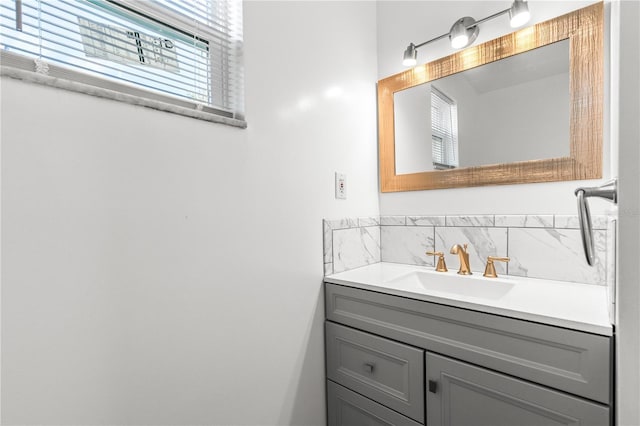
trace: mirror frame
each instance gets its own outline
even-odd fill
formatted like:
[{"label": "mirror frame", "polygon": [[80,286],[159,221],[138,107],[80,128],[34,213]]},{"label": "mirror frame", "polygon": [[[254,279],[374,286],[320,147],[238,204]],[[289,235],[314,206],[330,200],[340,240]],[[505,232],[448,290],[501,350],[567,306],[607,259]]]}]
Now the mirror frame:
[{"label": "mirror frame", "polygon": [[[515,32],[383,79],[378,81],[378,119],[380,192],[392,192],[477,186],[593,179],[602,178],[603,96],[604,47],[603,30],[603,2],[595,4]],[[564,157],[405,174],[395,174],[394,93],[469,69],[566,39],[570,41],[570,157]]]}]

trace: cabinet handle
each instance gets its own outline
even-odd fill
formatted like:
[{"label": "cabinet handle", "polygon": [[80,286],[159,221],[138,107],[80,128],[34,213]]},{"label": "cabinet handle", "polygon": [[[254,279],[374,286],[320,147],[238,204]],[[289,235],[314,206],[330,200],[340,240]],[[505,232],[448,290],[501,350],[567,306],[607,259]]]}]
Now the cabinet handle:
[{"label": "cabinet handle", "polygon": [[437,389],[438,385],[437,381],[433,380],[428,380],[428,391],[432,393],[437,393]]},{"label": "cabinet handle", "polygon": [[364,367],[363,365],[364,370],[368,373],[372,373],[374,369],[375,365],[375,363],[364,363]]}]

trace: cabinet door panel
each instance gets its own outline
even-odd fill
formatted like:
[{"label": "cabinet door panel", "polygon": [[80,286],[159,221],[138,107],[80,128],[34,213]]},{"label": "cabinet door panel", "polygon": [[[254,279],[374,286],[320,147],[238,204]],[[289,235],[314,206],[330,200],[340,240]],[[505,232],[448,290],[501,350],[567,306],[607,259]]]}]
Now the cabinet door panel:
[{"label": "cabinet door panel", "polygon": [[386,339],[336,324],[326,322],[327,371],[327,377],[332,380],[420,422],[424,422],[424,351]]},{"label": "cabinet door panel", "polygon": [[427,394],[427,425],[432,426],[442,425],[471,426],[526,426],[586,425],[601,426],[609,424],[610,413],[608,407],[536,385],[455,360],[430,353],[426,354],[427,379],[431,389]]},{"label": "cabinet door panel", "polygon": [[328,380],[327,384],[328,406],[328,426],[419,426],[420,424],[404,416],[333,382]]}]

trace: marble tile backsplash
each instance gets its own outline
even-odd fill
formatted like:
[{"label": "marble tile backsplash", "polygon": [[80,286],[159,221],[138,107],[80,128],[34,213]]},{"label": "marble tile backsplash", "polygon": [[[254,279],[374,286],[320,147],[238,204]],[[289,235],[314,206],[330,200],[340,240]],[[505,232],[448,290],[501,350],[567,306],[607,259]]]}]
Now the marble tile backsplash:
[{"label": "marble tile backsplash", "polygon": [[[480,221],[477,226],[461,226],[439,227],[435,227],[435,235],[436,241],[435,250],[445,254],[445,260],[448,268],[454,270],[459,267],[459,260],[458,255],[450,254],[451,247],[456,244],[468,244],[469,261],[472,271],[484,272],[484,266],[486,262],[487,256],[496,256],[503,257],[507,256],[508,238],[507,228],[502,228],[486,227],[486,221]],[[496,272],[504,274],[508,273],[503,262],[495,262]]]},{"label": "marble tile backsplash", "polygon": [[380,252],[381,240],[380,236],[381,232],[379,217],[364,217],[352,219],[323,220],[324,250],[324,267],[325,275],[341,272],[381,261]]},{"label": "marble tile backsplash", "polygon": [[595,245],[596,261],[593,267],[587,265],[584,258],[577,216],[565,215],[453,215],[449,216],[387,216],[332,220],[324,220],[324,256],[325,274],[336,273],[381,261],[428,266],[434,266],[434,257],[425,255],[426,250],[444,251],[448,269],[455,270],[459,263],[457,256],[448,252],[454,244],[469,244],[471,270],[483,274],[487,256],[505,256],[511,259],[509,263],[495,262],[496,270],[500,274],[602,285],[615,281],[615,220],[611,217],[602,215],[592,217]]}]

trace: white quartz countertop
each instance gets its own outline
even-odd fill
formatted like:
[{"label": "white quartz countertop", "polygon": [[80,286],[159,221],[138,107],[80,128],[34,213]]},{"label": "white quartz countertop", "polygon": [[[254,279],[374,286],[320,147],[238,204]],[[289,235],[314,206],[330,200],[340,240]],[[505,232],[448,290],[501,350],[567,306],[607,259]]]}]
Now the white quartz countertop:
[{"label": "white quartz countertop", "polygon": [[[488,298],[424,287],[415,282],[401,278],[417,271],[426,272],[435,279],[441,274],[450,275],[442,279],[455,279],[456,271],[436,273],[433,267],[425,267],[410,265],[381,262],[359,268],[326,276],[324,281],[378,292],[494,314],[608,336],[613,334],[612,326],[609,321],[607,290],[604,286],[501,275],[499,279],[502,283],[513,284],[507,292],[496,297]],[[484,278],[481,273],[473,273],[473,283],[492,285],[491,278]],[[458,276],[460,281],[471,277]]]}]

